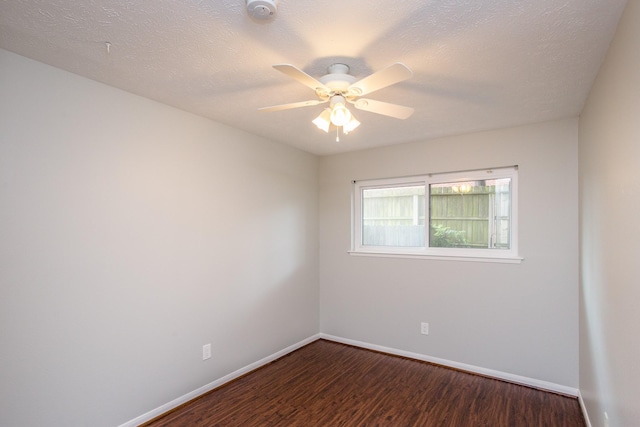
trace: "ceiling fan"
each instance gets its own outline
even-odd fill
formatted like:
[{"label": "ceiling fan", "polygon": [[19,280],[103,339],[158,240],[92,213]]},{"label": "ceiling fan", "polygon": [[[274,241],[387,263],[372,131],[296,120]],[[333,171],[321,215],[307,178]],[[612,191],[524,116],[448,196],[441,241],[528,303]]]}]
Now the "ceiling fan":
[{"label": "ceiling fan", "polygon": [[272,66],[276,69],[315,91],[317,99],[259,108],[263,111],[277,111],[329,103],[329,107],[325,108],[320,115],[311,121],[320,129],[328,133],[333,125],[337,131],[341,127],[345,135],[358,127],[360,123],[347,108],[346,103],[351,104],[357,109],[400,119],[406,119],[414,112],[413,108],[360,97],[410,78],[413,74],[410,69],[401,63],[395,63],[383,69],[360,80],[349,74],[349,66],[341,63],[334,63],[327,68],[327,74],[317,79],[309,75],[295,66],[288,64],[280,64]]}]

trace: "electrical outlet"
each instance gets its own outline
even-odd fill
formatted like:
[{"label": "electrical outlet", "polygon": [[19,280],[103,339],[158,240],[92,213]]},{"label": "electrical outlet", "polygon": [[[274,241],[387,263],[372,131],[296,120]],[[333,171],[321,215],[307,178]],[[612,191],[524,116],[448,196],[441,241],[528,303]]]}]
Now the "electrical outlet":
[{"label": "electrical outlet", "polygon": [[425,322],[422,322],[421,325],[421,334],[426,335],[430,334],[429,333],[429,324]]},{"label": "electrical outlet", "polygon": [[202,359],[205,360],[210,359],[211,357],[211,344],[207,344],[202,346]]}]

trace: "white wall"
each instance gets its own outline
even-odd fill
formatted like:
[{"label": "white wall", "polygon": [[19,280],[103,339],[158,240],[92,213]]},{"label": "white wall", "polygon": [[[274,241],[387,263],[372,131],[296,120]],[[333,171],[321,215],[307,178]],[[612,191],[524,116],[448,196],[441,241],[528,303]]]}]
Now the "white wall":
[{"label": "white wall", "polygon": [[[0,426],[114,426],[129,420],[318,332],[317,158],[313,156],[0,50]],[[202,362],[202,344],[213,343],[213,359]]]},{"label": "white wall", "polygon": [[640,25],[640,1],[629,1],[609,51],[580,118],[579,139],[581,228],[580,388],[593,426],[604,426],[604,411],[608,413],[611,426],[640,426],[640,256],[640,228],[638,218],[640,210]]},{"label": "white wall", "polygon": [[[577,118],[542,124],[466,135],[324,157],[320,160],[320,236],[321,331],[327,334],[531,378],[574,388],[578,388],[578,211]],[[351,183],[355,180],[514,165],[519,165],[519,235],[520,255],[526,259],[520,264],[510,264],[362,257],[349,256]],[[419,335],[420,321],[430,322],[430,335]]]}]

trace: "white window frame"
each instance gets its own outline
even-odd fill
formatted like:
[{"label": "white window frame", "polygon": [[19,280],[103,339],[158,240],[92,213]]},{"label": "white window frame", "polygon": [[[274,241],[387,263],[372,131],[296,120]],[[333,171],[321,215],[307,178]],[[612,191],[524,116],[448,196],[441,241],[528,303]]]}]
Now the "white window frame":
[{"label": "white window frame", "polygon": [[[491,262],[520,263],[522,259],[518,253],[518,166],[477,170],[441,173],[396,178],[354,181],[352,195],[352,244],[349,253],[353,255],[454,260]],[[510,242],[509,249],[486,248],[453,248],[429,247],[430,229],[430,184],[473,181],[506,178],[511,178],[510,199]],[[370,246],[362,244],[362,197],[365,189],[399,187],[412,185],[425,185],[425,247]]]}]

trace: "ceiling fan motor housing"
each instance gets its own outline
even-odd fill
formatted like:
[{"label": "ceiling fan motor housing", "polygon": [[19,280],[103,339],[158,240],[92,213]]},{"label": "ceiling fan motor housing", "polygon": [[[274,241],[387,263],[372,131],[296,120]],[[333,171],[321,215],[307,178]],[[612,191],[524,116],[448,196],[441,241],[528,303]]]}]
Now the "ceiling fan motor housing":
[{"label": "ceiling fan motor housing", "polygon": [[319,81],[336,93],[345,92],[351,84],[353,84],[357,79],[353,76],[349,74],[350,68],[345,64],[338,63],[330,65],[327,69],[327,74],[321,77]]},{"label": "ceiling fan motor housing", "polygon": [[250,17],[259,20],[271,20],[276,16],[277,12],[277,0],[247,0],[247,11]]}]

